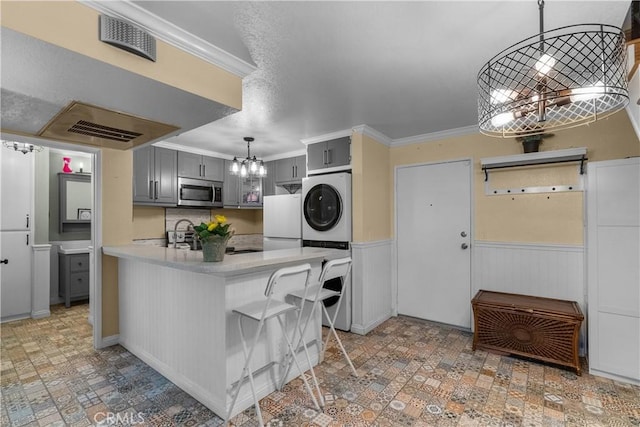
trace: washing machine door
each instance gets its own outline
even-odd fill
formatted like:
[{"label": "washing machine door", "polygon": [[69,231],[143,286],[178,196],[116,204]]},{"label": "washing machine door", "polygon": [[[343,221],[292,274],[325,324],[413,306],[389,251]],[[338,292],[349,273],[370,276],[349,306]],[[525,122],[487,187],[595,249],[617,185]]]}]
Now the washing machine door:
[{"label": "washing machine door", "polygon": [[303,211],[305,219],[308,225],[315,230],[320,231],[327,231],[332,229],[339,221],[341,217],[343,209],[342,202],[339,192],[333,187],[327,184],[317,184],[310,189],[307,193],[303,205]]}]

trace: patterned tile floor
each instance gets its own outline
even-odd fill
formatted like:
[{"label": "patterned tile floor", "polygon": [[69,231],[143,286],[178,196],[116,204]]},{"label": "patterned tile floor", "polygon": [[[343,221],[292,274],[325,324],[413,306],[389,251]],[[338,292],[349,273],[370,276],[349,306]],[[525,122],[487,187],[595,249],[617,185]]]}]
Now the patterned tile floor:
[{"label": "patterned tile floor", "polygon": [[[400,317],[388,320],[365,337],[345,333],[341,334],[360,376],[354,378],[338,352],[330,348],[324,363],[316,369],[327,403],[322,414],[314,411],[300,379],[293,380],[280,392],[273,393],[261,401],[265,421],[272,426],[616,426],[640,426],[640,388],[585,374],[581,378],[568,371],[527,361],[471,350],[471,334],[451,328],[411,318]],[[84,426],[100,424],[167,426],[222,425],[221,419],[119,345],[98,352],[92,349],[91,328],[86,321],[88,309],[87,305],[76,305],[67,310],[62,306],[53,307],[51,318],[20,321],[1,325],[1,426]],[[250,409],[232,419],[234,426],[257,426],[254,409]]]}]

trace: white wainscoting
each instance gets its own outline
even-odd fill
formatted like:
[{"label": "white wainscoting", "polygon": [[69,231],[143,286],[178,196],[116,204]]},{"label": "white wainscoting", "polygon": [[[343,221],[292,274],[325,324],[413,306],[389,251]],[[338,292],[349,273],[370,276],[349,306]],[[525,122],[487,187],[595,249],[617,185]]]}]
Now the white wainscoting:
[{"label": "white wainscoting", "polygon": [[586,346],[586,293],[584,251],[584,246],[576,246],[545,244],[512,243],[481,241],[475,241],[473,252],[473,266],[472,297],[480,289],[521,294],[576,301],[585,315],[580,334],[580,352],[583,356]]},{"label": "white wainscoting", "polygon": [[358,334],[364,335],[392,316],[393,311],[392,290],[392,259],[393,239],[372,242],[360,243],[352,243],[352,257],[353,261],[352,274],[352,322],[351,331]]}]

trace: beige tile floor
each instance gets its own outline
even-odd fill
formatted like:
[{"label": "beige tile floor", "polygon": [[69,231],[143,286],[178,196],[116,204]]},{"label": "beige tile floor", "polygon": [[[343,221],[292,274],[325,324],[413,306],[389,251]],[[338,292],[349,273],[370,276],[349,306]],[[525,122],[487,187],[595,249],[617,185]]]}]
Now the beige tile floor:
[{"label": "beige tile floor", "polygon": [[[422,320],[400,317],[387,321],[366,336],[340,333],[360,376],[355,378],[334,346],[316,370],[327,404],[322,413],[314,411],[299,379],[293,380],[280,392],[273,393],[260,401],[265,421],[274,426],[640,426],[640,387],[585,374],[580,377],[569,371],[528,361],[471,350],[471,334]],[[123,348],[117,345],[101,351],[92,350],[91,326],[86,322],[88,305],[74,305],[70,309],[54,306],[51,318],[6,323],[1,326],[1,377],[2,393],[1,426],[84,426],[100,424],[167,426],[222,425],[221,419]],[[237,426],[257,426],[254,409],[250,409],[231,420]]]}]

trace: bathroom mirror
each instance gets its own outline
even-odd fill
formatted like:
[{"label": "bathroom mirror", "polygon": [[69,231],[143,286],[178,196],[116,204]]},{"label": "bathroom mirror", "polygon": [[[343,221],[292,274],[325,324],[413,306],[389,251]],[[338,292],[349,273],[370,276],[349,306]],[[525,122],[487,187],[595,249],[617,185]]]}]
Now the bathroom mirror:
[{"label": "bathroom mirror", "polygon": [[92,214],[91,208],[92,204],[91,195],[91,176],[88,174],[68,173],[58,173],[59,181],[59,203],[60,233],[69,232],[88,231],[90,229]]}]

